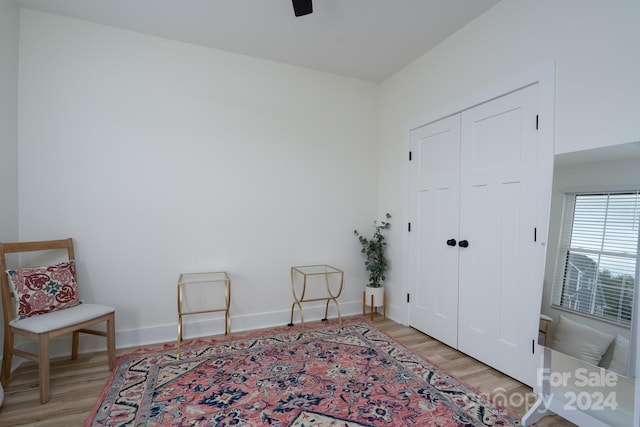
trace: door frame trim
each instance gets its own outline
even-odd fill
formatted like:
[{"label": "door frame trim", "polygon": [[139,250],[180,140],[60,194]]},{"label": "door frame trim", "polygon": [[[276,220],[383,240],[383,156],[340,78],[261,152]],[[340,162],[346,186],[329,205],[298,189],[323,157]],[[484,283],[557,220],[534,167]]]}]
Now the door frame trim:
[{"label": "door frame trim", "polygon": [[[539,90],[538,94],[540,119],[538,133],[538,140],[543,142],[539,147],[538,155],[543,159],[550,159],[550,161],[541,161],[540,176],[546,178],[538,180],[537,191],[538,200],[545,202],[538,203],[537,219],[540,225],[538,229],[538,235],[544,237],[537,242],[541,248],[537,262],[540,267],[539,272],[540,294],[537,300],[538,306],[542,297],[542,283],[544,276],[544,269],[548,228],[553,167],[553,158],[555,153],[556,119],[555,101],[556,95],[556,63],[554,61],[540,65],[512,78],[486,89],[436,109],[424,115],[408,121],[404,127],[404,152],[408,153],[410,149],[411,134],[413,130],[453,115],[534,84],[538,84]],[[408,284],[409,270],[409,238],[408,233],[403,233],[402,242],[403,251],[402,256],[403,263],[401,271],[402,295],[406,295],[414,290]],[[410,223],[409,208],[410,162],[407,154],[404,161],[403,172],[403,220],[405,224]],[[409,312],[407,304],[400,320],[404,325],[409,325]]]}]

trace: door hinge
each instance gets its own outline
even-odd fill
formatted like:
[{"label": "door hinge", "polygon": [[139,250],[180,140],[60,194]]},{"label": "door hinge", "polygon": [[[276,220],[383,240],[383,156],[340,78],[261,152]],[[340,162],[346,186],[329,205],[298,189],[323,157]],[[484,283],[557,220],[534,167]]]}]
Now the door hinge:
[{"label": "door hinge", "polygon": [[409,151],[409,161],[412,161],[412,153],[413,152]]},{"label": "door hinge", "polygon": [[411,232],[411,224],[409,221],[408,226],[408,232]]},{"label": "door hinge", "polygon": [[539,115],[536,115],[536,130],[540,129],[539,128]]},{"label": "door hinge", "polygon": [[537,227],[534,227],[534,242],[537,242]]},{"label": "door hinge", "polygon": [[407,303],[410,303],[410,295],[411,294],[407,293]]}]

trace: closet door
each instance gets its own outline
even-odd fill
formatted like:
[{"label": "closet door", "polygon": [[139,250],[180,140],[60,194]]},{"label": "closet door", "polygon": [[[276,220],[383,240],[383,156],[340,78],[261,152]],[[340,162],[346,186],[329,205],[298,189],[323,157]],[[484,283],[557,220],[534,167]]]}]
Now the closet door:
[{"label": "closet door", "polygon": [[458,346],[461,351],[529,385],[535,384],[536,368],[539,357],[533,355],[533,341],[536,336],[538,316],[536,300],[538,287],[536,270],[537,250],[535,245],[537,144],[536,116],[538,107],[538,85],[533,85],[463,112],[461,122],[461,172],[460,239],[468,242],[468,246],[460,248],[459,293],[459,323]]},{"label": "closet door", "polygon": [[410,147],[412,158],[410,165],[410,190],[409,215],[411,219],[409,272],[410,287],[409,324],[452,347],[457,347],[458,319],[458,249],[457,245],[459,222],[460,122],[460,114],[417,129],[411,132]]}]

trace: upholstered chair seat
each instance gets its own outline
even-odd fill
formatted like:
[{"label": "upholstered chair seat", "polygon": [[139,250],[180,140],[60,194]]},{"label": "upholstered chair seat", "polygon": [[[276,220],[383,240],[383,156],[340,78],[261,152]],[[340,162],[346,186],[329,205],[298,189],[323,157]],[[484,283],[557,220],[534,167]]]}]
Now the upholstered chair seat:
[{"label": "upholstered chair seat", "polygon": [[106,305],[94,304],[80,304],[73,307],[68,308],[22,319],[15,319],[10,322],[11,326],[17,329],[37,334],[49,332],[59,329],[64,328],[88,321],[107,314],[115,312],[115,308]]}]

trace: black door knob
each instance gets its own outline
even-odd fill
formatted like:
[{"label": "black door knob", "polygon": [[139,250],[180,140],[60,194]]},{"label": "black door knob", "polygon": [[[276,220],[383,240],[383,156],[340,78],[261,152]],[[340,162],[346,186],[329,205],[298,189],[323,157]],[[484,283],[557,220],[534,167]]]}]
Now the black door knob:
[{"label": "black door knob", "polygon": [[465,248],[469,246],[469,244],[467,240],[461,240],[458,244],[460,247]]},{"label": "black door knob", "polygon": [[450,239],[446,241],[447,245],[451,246],[455,246],[457,242],[456,241],[455,239]]}]

